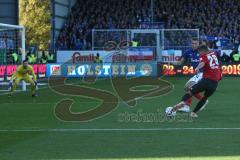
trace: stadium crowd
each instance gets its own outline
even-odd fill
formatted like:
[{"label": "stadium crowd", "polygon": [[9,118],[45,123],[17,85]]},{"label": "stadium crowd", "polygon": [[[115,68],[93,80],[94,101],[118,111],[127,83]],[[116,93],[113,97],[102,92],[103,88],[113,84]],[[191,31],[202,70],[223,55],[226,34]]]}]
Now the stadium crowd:
[{"label": "stadium crowd", "polygon": [[[144,22],[151,22],[152,19],[155,22],[164,22],[164,28],[172,29],[185,28],[199,28],[201,37],[211,37],[226,38],[238,46],[240,43],[240,4],[238,0],[233,0],[229,1],[223,0],[204,0],[200,1],[192,0],[160,0],[162,1],[153,0],[153,7],[151,7],[151,0],[118,0],[120,1],[112,0],[78,0],[74,6],[59,35],[56,45],[56,49],[91,49],[92,36],[90,31],[93,29],[132,29],[139,28],[140,24]],[[153,18],[152,15],[152,10],[153,8]]]}]

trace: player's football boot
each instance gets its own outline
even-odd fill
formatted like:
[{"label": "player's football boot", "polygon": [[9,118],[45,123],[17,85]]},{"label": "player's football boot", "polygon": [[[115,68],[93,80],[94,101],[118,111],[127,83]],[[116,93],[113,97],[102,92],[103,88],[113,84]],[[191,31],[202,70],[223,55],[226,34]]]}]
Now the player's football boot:
[{"label": "player's football boot", "polygon": [[189,106],[185,104],[184,105],[184,106],[177,111],[179,111],[189,113],[190,111],[190,106]]},{"label": "player's football boot", "polygon": [[198,116],[196,113],[192,112],[190,113],[190,117],[195,118],[199,117]]},{"label": "player's football boot", "polygon": [[205,108],[209,102],[208,100],[207,100],[204,105],[200,108],[200,110],[201,112],[204,108],[205,110]]}]

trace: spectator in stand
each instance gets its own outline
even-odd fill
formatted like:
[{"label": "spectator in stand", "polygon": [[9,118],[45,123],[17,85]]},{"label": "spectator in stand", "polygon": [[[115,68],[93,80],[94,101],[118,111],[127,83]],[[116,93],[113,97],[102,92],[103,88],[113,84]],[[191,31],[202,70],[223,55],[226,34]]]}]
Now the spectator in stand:
[{"label": "spectator in stand", "polygon": [[[240,4],[238,0],[233,0],[229,1],[223,0],[203,0],[199,1],[193,0],[170,0],[166,1],[164,0],[160,1],[155,0],[154,3],[153,13],[154,17],[151,17],[151,0],[86,0],[78,0],[73,8],[60,33],[56,45],[56,49],[91,49],[91,44],[92,40],[91,33],[91,29],[130,29],[139,28],[142,22],[150,22],[152,18],[156,22],[165,22],[165,28],[173,29],[186,28],[186,29],[193,28],[200,28],[200,36],[210,36],[222,38],[226,38],[239,45],[240,41],[240,15]],[[173,40],[169,40],[170,43]]]},{"label": "spectator in stand", "polygon": [[49,52],[47,56],[47,63],[54,63],[54,54],[51,52]]},{"label": "spectator in stand", "polygon": [[229,56],[224,52],[222,56],[220,58],[221,62],[225,62],[226,63],[230,62],[230,60],[231,60]]},{"label": "spectator in stand", "polygon": [[230,55],[231,61],[234,62],[239,62],[240,60],[240,54],[239,54],[237,49],[235,47]]},{"label": "spectator in stand", "polygon": [[44,50],[42,53],[42,55],[40,61],[40,63],[45,64],[47,63],[48,58]]}]

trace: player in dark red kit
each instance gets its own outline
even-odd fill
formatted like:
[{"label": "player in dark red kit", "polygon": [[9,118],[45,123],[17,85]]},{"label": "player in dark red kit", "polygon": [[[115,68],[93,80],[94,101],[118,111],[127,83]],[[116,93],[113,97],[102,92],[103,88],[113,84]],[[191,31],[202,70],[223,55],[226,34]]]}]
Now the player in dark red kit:
[{"label": "player in dark red kit", "polygon": [[[182,56],[180,61],[179,62],[175,62],[172,64],[177,65],[183,65],[185,61],[186,62],[190,63],[193,68],[195,69],[199,63],[199,59],[200,57],[197,47],[198,49],[199,44],[199,40],[197,38],[193,38],[191,42],[192,42],[192,48],[184,52]],[[191,87],[194,83],[195,84],[202,79],[202,71],[200,72],[189,79],[185,85],[185,90],[188,91]],[[179,111],[186,112],[190,112],[190,108],[192,101],[192,97],[188,99],[185,104]],[[198,93],[194,94],[196,95],[192,95],[200,101],[202,98],[202,96]],[[207,105],[208,102],[206,101],[205,105]]]},{"label": "player in dark red kit", "polygon": [[181,102],[175,106],[173,108],[171,112],[176,114],[176,111],[184,106],[186,101],[193,95],[197,93],[204,92],[204,96],[203,97],[198,103],[195,108],[191,113],[190,116],[193,117],[198,117],[196,113],[203,107],[207,100],[216,90],[218,85],[218,81],[220,81],[222,77],[222,76],[217,56],[214,52],[210,51],[206,45],[201,45],[197,48],[200,54],[200,62],[196,68],[194,73],[198,74],[201,68],[202,69],[203,67],[203,79],[202,79],[196,84],[190,88],[189,93],[185,94],[183,97]]}]

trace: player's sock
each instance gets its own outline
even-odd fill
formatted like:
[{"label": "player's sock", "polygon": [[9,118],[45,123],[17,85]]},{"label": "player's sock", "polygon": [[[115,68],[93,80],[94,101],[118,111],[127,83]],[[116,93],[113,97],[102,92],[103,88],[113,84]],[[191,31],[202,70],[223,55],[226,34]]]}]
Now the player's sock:
[{"label": "player's sock", "polygon": [[186,94],[182,97],[182,101],[176,105],[173,109],[174,113],[175,112],[181,108],[182,108],[184,104],[187,104],[185,102],[191,98],[192,96],[191,95],[187,93],[188,94]]},{"label": "player's sock", "polygon": [[188,92],[187,94],[186,94],[182,97],[182,101],[186,102],[186,101],[192,97]]},{"label": "player's sock", "polygon": [[195,113],[197,113],[202,107],[206,102],[207,101],[207,97],[203,97],[198,103],[194,110],[192,111]]},{"label": "player's sock", "polygon": [[9,95],[12,95],[15,90],[16,90],[17,84],[15,83],[14,82],[9,92]]},{"label": "player's sock", "polygon": [[36,88],[34,83],[31,83],[31,92],[33,97],[37,96],[36,95]]},{"label": "player's sock", "polygon": [[202,97],[200,93],[196,93],[195,95],[194,93],[194,97],[198,99],[199,100],[200,100],[204,97],[203,96]]},{"label": "player's sock", "polygon": [[192,101],[192,97],[190,97],[186,102],[185,101],[186,105],[191,106]]}]

